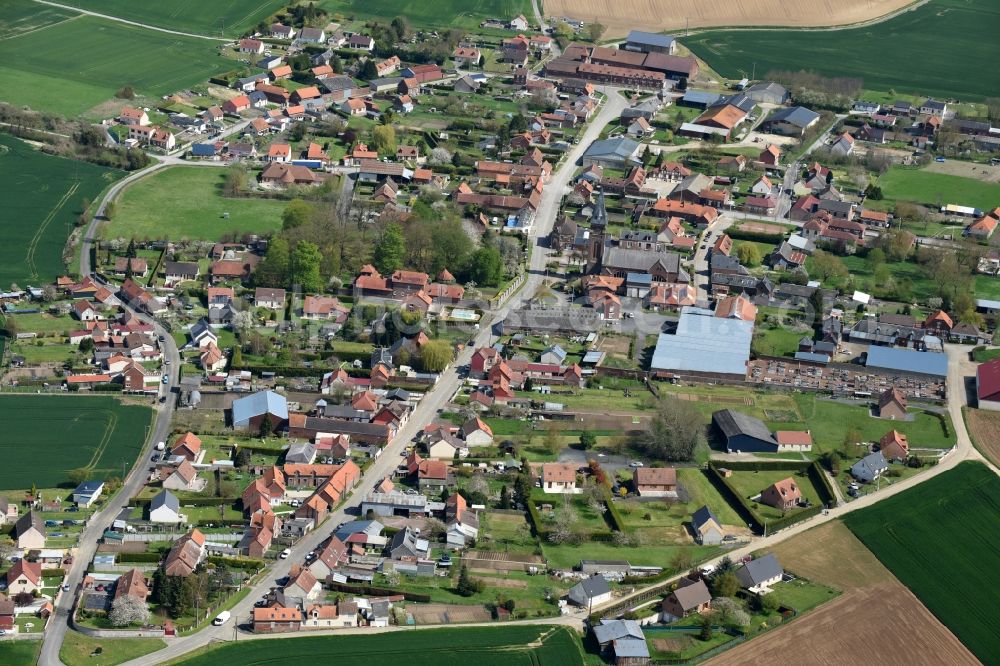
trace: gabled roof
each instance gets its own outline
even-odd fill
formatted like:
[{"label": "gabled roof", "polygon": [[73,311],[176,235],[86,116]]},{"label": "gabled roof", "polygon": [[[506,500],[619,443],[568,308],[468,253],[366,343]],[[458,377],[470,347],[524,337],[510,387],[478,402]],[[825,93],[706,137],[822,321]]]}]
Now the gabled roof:
[{"label": "gabled roof", "polygon": [[763,582],[783,575],[783,569],[777,559],[773,554],[768,554],[761,557],[757,558],[748,563],[736,571],[737,577],[744,588],[753,587]]},{"label": "gabled roof", "polygon": [[580,582],[568,591],[568,596],[570,600],[580,605],[587,605],[593,598],[610,593],[610,586],[607,580],[602,575],[597,574]]},{"label": "gabled roof", "polygon": [[679,587],[672,593],[678,604],[685,612],[694,609],[703,604],[710,602],[712,598],[711,594],[704,580],[699,580],[682,587]]},{"label": "gabled roof", "polygon": [[715,524],[721,526],[721,522],[715,515],[707,505],[699,508],[692,515],[692,525],[697,529],[702,527],[710,520],[715,522]]},{"label": "gabled roof", "polygon": [[726,409],[713,412],[713,420],[726,437],[729,438],[743,435],[770,442],[775,441],[766,425],[759,419],[735,410]]}]

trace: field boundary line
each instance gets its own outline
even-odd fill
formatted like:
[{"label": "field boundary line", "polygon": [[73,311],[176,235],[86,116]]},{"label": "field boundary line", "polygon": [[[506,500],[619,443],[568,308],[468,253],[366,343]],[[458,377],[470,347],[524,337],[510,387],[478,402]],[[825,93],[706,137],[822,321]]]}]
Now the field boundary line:
[{"label": "field boundary line", "polygon": [[68,17],[62,20],[37,27],[27,31],[14,34],[6,37],[0,38],[0,41],[6,41],[32,34],[50,28],[81,18],[82,14],[76,14],[78,15]]},{"label": "field boundary line", "polygon": [[78,180],[74,182],[42,221],[27,248],[26,259],[32,278],[38,278],[38,273],[34,261],[35,250],[44,232],[58,213],[65,205],[69,198],[79,189],[80,181]]},{"label": "field boundary line", "polygon": [[88,10],[47,0],[32,0],[35,2],[41,4],[76,12],[81,15],[85,15],[126,24],[142,28],[170,34],[224,43],[234,41],[231,39],[219,38],[210,36],[173,30],[101,13]]}]

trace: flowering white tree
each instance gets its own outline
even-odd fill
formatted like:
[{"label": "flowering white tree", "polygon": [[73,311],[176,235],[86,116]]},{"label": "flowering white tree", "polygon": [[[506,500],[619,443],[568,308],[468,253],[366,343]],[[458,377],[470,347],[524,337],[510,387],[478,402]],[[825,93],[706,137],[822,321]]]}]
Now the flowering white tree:
[{"label": "flowering white tree", "polygon": [[129,595],[126,595],[114,600],[108,617],[112,625],[116,627],[122,627],[134,624],[145,624],[149,621],[150,614],[149,610],[145,602]]}]

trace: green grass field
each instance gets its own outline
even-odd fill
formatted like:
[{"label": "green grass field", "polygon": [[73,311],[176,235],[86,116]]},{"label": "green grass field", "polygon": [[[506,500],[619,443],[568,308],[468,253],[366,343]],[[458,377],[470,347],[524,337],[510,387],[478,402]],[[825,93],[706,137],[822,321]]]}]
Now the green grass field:
[{"label": "green grass field", "polygon": [[1000,184],[987,182],[959,176],[931,172],[921,169],[897,167],[892,168],[879,179],[878,184],[882,187],[885,201],[903,200],[929,205],[935,207],[950,203],[988,210],[1000,205]]},{"label": "green grass field", "polygon": [[163,28],[216,37],[236,37],[251,29],[288,3],[283,0],[214,0],[210,3],[199,0],[171,0],[167,2],[130,2],[126,0],[67,0],[65,4],[100,13]]},{"label": "green grass field", "polygon": [[[279,663],[285,666],[308,666],[328,660],[341,666],[367,666],[374,663],[392,663],[402,659],[410,666],[465,666],[471,659],[479,666],[562,666],[583,665],[584,659],[580,640],[569,629],[562,627],[516,625],[503,627],[447,628],[357,636],[287,638],[282,640],[246,640],[206,649],[175,662],[191,666],[213,666],[220,663],[237,663],[243,666],[254,666]],[[527,645],[540,640],[542,645],[534,648]]]},{"label": "green grass field", "polygon": [[965,462],[953,469],[868,508],[845,515],[845,523],[874,554],[975,654],[986,663],[996,663],[1000,650],[1000,641],[995,622],[996,590],[1000,584],[1000,478],[981,463]]},{"label": "green grass field", "polygon": [[[92,638],[75,631],[68,631],[59,653],[60,660],[67,666],[113,666],[143,656],[167,646],[163,640],[154,638],[138,639],[102,639]],[[100,655],[94,656],[93,651],[99,646],[102,651]]]},{"label": "green grass field", "polygon": [[[0,41],[0,88],[4,101],[70,116],[76,116],[111,98],[120,87],[130,85],[138,93],[157,97],[203,82],[212,75],[229,68],[236,63],[220,58],[216,42],[169,34],[88,16],[82,16]],[[26,0],[9,0],[17,6],[37,6]]]},{"label": "green grass field", "polygon": [[0,4],[0,39],[6,39],[12,36],[29,32],[73,18],[78,16],[77,12],[56,7],[40,5],[36,3],[24,0],[10,1]]},{"label": "green grass field", "polygon": [[[281,213],[286,205],[284,201],[250,197],[231,199],[222,197],[222,187],[225,177],[225,169],[198,167],[171,167],[155,173],[129,186],[119,198],[117,212],[113,220],[102,227],[102,236],[110,238],[218,240],[224,234],[235,231],[258,233],[268,233],[281,227]],[[230,213],[228,220],[221,217],[224,212]]]},{"label": "green grass field", "polygon": [[145,442],[152,413],[149,408],[138,405],[124,405],[114,398],[102,396],[58,396],[0,395],[0,411],[5,417],[4,436],[0,438],[0,458],[5,462],[0,469],[0,489],[24,489],[34,484],[40,487],[55,487],[69,483],[68,472],[78,468],[89,468],[93,479],[102,479],[111,474],[121,475],[123,462],[127,471],[132,465]]},{"label": "green grass field", "polygon": [[83,162],[43,154],[22,141],[7,135],[0,135],[0,196],[5,202],[6,214],[0,218],[5,240],[0,247],[0,285],[6,288],[14,281],[22,287],[29,283],[37,286],[50,281],[63,272],[62,251],[81,211],[83,198],[93,199],[109,184],[121,176],[122,172]]},{"label": "green grass field", "polygon": [[683,40],[686,46],[725,77],[749,76],[755,67],[758,77],[771,70],[807,70],[828,76],[863,78],[865,88],[963,99],[991,97],[1000,87],[1000,70],[982,65],[995,61],[996,34],[1000,31],[1000,7],[993,0],[932,0],[925,5],[884,22],[869,26],[837,31],[800,30],[726,30],[708,31]]},{"label": "green grass field", "polygon": [[42,642],[40,641],[22,640],[7,640],[0,644],[0,662],[8,666],[34,666],[38,658]]},{"label": "green grass field", "polygon": [[318,5],[335,15],[360,19],[380,18],[387,22],[397,16],[406,16],[413,26],[437,28],[448,27],[475,28],[486,18],[511,19],[522,13],[532,21],[531,3],[527,0],[442,0],[438,2],[423,2],[419,0],[380,0],[376,3],[363,0],[321,0]]}]

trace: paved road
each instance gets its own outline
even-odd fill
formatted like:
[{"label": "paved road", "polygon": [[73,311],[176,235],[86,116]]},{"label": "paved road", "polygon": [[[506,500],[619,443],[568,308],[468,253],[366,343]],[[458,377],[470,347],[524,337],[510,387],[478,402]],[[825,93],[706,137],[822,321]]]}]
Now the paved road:
[{"label": "paved road", "polygon": [[[361,482],[343,506],[333,513],[322,526],[295,545],[289,558],[277,561],[265,580],[258,584],[248,596],[231,610],[237,622],[248,621],[254,603],[282,578],[286,576],[293,564],[304,560],[306,554],[320,545],[330,534],[334,526],[353,517],[364,496],[384,477],[390,475],[399,464],[402,451],[451,399],[462,383],[456,368],[468,363],[475,348],[490,343],[490,328],[484,320],[471,345],[462,350],[452,367],[443,373],[438,385],[426,393],[406,424],[362,478]],[[576,146],[567,155],[546,186],[541,199],[529,240],[534,247],[525,287],[512,299],[503,312],[519,306],[520,300],[529,297],[541,283],[550,251],[540,243],[551,231],[560,201],[576,169],[575,163],[607,122],[618,116],[627,103],[620,95],[608,89],[607,100],[598,112]],[[174,640],[163,650],[128,663],[136,666],[167,661],[215,641],[230,640],[233,636],[233,626],[210,627],[195,634]]]},{"label": "paved road", "polygon": [[53,2],[46,0],[33,0],[37,3],[60,8],[91,16],[165,33],[217,42],[232,42],[233,40],[167,29],[160,27],[129,20],[114,16],[100,13],[79,8],[74,6]]},{"label": "paved road", "polygon": [[[143,485],[147,474],[149,458],[156,442],[167,441],[170,433],[172,416],[176,401],[170,395],[164,404],[156,403],[156,417],[145,448],[125,480],[123,486],[102,510],[92,516],[79,541],[74,563],[65,580],[70,586],[70,592],[62,593],[54,606],[56,615],[45,634],[39,661],[40,666],[55,666],[60,664],[59,651],[69,628],[68,622],[75,596],[85,572],[96,552],[97,544],[103,532]],[[127,186],[151,173],[170,165],[184,162],[174,154],[159,158],[156,163],[142,170],[133,173],[113,185],[106,194],[84,234],[82,241],[80,275],[92,275],[91,249],[106,211],[107,204]],[[143,321],[154,324],[156,334],[162,338],[161,344],[165,360],[170,360],[163,371],[170,376],[170,384],[161,387],[160,394],[166,394],[178,384],[180,356],[171,334],[153,318],[128,309]],[[224,136],[240,131],[249,121],[243,121],[222,132]]]},{"label": "paved road", "polygon": [[[69,627],[68,622],[75,596],[85,573],[96,552],[98,542],[104,531],[143,486],[148,474],[148,462],[155,443],[168,440],[175,403],[169,396],[164,404],[157,403],[155,421],[142,453],[124,481],[123,486],[102,510],[92,516],[80,538],[73,564],[65,580],[71,591],[62,593],[55,604],[55,616],[46,632],[38,664],[42,666],[55,666],[60,664],[59,651]],[[164,357],[170,361],[164,372],[171,377],[168,387],[161,386],[161,394],[177,385],[180,357],[176,346],[168,331],[151,318],[139,315],[142,320],[154,324],[157,334],[163,338],[162,345]],[[89,240],[84,245],[84,257],[89,258]]]}]

